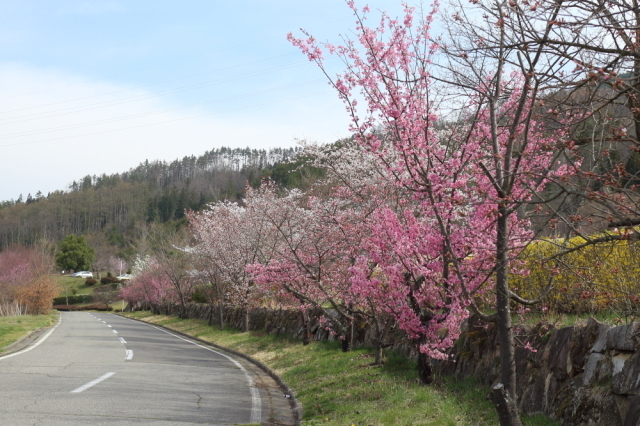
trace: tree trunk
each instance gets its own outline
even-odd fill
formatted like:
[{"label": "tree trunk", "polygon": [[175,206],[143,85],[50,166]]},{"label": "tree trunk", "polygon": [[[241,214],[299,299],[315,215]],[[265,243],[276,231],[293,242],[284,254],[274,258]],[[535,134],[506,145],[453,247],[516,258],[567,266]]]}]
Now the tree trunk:
[{"label": "tree trunk", "polygon": [[224,306],[221,300],[220,301],[219,299],[218,304],[219,325],[220,330],[224,330],[225,325],[224,320]]},{"label": "tree trunk", "polygon": [[499,417],[500,426],[508,426],[521,425],[515,401],[511,400],[502,383],[500,383],[493,387],[491,393],[489,394],[489,398],[494,404],[498,413]]},{"label": "tree trunk", "polygon": [[349,321],[349,347],[352,348],[355,346],[355,318],[350,308],[350,312],[351,318]]},{"label": "tree trunk", "polygon": [[491,398],[497,398],[494,402],[499,413],[501,426],[521,426],[517,405],[515,349],[512,329],[508,280],[508,218],[506,205],[501,204],[498,209],[499,214],[497,222],[497,239],[496,298],[498,319],[497,323],[499,338],[502,388]]},{"label": "tree trunk", "polygon": [[208,323],[209,326],[212,326],[213,324],[214,308],[212,304],[209,304],[209,308]]},{"label": "tree trunk", "polygon": [[374,365],[382,365],[383,363],[383,345],[381,341],[378,341],[376,347],[375,358]]},{"label": "tree trunk", "polygon": [[432,368],[431,361],[427,354],[422,353],[418,351],[418,372],[421,383],[425,385],[431,384],[433,381],[433,373]]},{"label": "tree trunk", "polygon": [[341,340],[341,348],[342,352],[349,352],[351,349],[350,345],[350,341],[349,336],[343,336],[343,337]]},{"label": "tree trunk", "polygon": [[305,310],[300,311],[301,320],[303,329],[303,345],[305,346],[309,344],[310,342],[310,334],[309,327],[308,314],[307,309],[303,309]]},{"label": "tree trunk", "polygon": [[246,332],[249,331],[249,308],[247,307],[245,307],[243,311],[242,331],[242,332]]}]

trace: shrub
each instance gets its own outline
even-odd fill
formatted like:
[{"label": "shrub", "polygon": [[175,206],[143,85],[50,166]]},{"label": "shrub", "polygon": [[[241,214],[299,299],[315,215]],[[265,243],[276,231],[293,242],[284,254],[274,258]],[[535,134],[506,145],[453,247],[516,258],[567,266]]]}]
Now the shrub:
[{"label": "shrub", "polygon": [[205,291],[202,286],[197,286],[191,296],[191,301],[195,303],[208,303],[207,296],[206,298]]},{"label": "shrub", "polygon": [[120,282],[117,278],[107,275],[109,276],[103,277],[100,280],[101,284],[109,284],[118,283]]},{"label": "shrub", "polygon": [[16,300],[21,304],[28,306],[28,312],[33,315],[47,314],[52,306],[51,300],[59,291],[58,285],[48,276],[38,278],[28,285],[19,289],[16,294]]},{"label": "shrub", "polygon": [[[640,310],[640,284],[637,278],[640,274],[640,245],[628,240],[621,240],[585,247],[555,260],[547,260],[562,249],[558,246],[564,241],[547,240],[530,244],[522,254],[521,259],[530,273],[525,276],[514,275],[511,279],[512,285],[518,288],[525,298],[535,298],[539,291],[546,286],[550,279],[554,277],[555,286],[543,303],[549,310],[561,313],[593,313],[605,309],[618,311],[623,314],[636,315]],[[576,237],[567,242],[568,247],[577,246],[585,241],[580,237]]]},{"label": "shrub", "polygon": [[88,286],[92,286],[96,284],[98,282],[95,279],[91,278],[87,278],[85,281],[85,285]]},{"label": "shrub", "polygon": [[55,305],[51,307],[53,308],[51,309],[55,309],[59,311],[76,311],[82,309],[78,307],[73,305]]}]

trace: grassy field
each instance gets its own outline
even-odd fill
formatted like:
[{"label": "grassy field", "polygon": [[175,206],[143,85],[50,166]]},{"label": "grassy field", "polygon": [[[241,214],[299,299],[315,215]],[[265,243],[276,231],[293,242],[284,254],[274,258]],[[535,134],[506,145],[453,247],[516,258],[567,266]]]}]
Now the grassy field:
[{"label": "grassy field", "polygon": [[49,315],[29,316],[0,317],[0,353],[4,352],[3,348],[15,342],[37,328],[47,327],[56,323],[58,319],[59,313],[56,311]]},{"label": "grassy field", "polygon": [[96,289],[96,285],[92,286],[85,286],[85,278],[74,278],[68,275],[62,276],[58,275],[54,275],[53,277],[61,288],[60,296],[70,295],[68,296],[74,295],[73,291],[75,288],[77,294],[92,294],[95,287]]},{"label": "grassy field", "polygon": [[[360,348],[343,354],[335,342],[315,342],[305,347],[298,341],[257,332],[242,333],[237,330],[221,331],[199,320],[181,320],[174,317],[154,316],[147,312],[138,312],[125,315],[162,325],[249,355],[269,366],[295,391],[304,408],[304,425],[365,425],[379,426],[386,425],[424,425],[441,426],[466,425],[485,426],[499,424],[492,404],[485,398],[489,390],[472,380],[458,381],[447,378],[438,380],[437,384],[429,386],[419,385],[414,363],[392,352],[388,353],[384,366],[372,366],[373,354],[370,349]],[[543,416],[523,418],[525,425],[534,426],[560,425]]]},{"label": "grassy field", "polygon": [[[93,294],[94,289],[110,286],[111,284],[102,285],[99,281],[94,286],[85,286],[85,278],[75,278],[65,275],[66,276],[54,275],[53,277],[60,287],[60,291],[59,296],[69,296],[76,295]],[[116,308],[120,308],[121,300],[117,298],[110,304]],[[79,306],[83,306],[93,304],[94,303],[76,304]]]}]

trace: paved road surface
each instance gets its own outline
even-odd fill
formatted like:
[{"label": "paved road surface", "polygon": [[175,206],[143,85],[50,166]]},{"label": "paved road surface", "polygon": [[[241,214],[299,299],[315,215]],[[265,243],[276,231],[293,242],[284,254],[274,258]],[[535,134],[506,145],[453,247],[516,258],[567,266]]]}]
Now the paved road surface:
[{"label": "paved road surface", "polygon": [[63,312],[60,323],[46,339],[40,338],[37,345],[0,359],[0,425],[152,425],[235,424],[258,423],[269,416],[268,391],[257,388],[255,370],[226,355],[151,326],[114,315],[83,312]]}]

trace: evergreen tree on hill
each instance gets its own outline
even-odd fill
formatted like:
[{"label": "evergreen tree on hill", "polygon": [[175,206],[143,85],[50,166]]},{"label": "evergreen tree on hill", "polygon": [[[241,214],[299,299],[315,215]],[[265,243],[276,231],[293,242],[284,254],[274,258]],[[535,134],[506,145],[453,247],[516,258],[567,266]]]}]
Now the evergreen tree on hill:
[{"label": "evergreen tree on hill", "polygon": [[60,242],[58,251],[55,258],[58,266],[64,270],[72,269],[76,271],[90,269],[95,259],[94,249],[88,246],[85,236],[78,236],[72,234],[68,235]]}]

